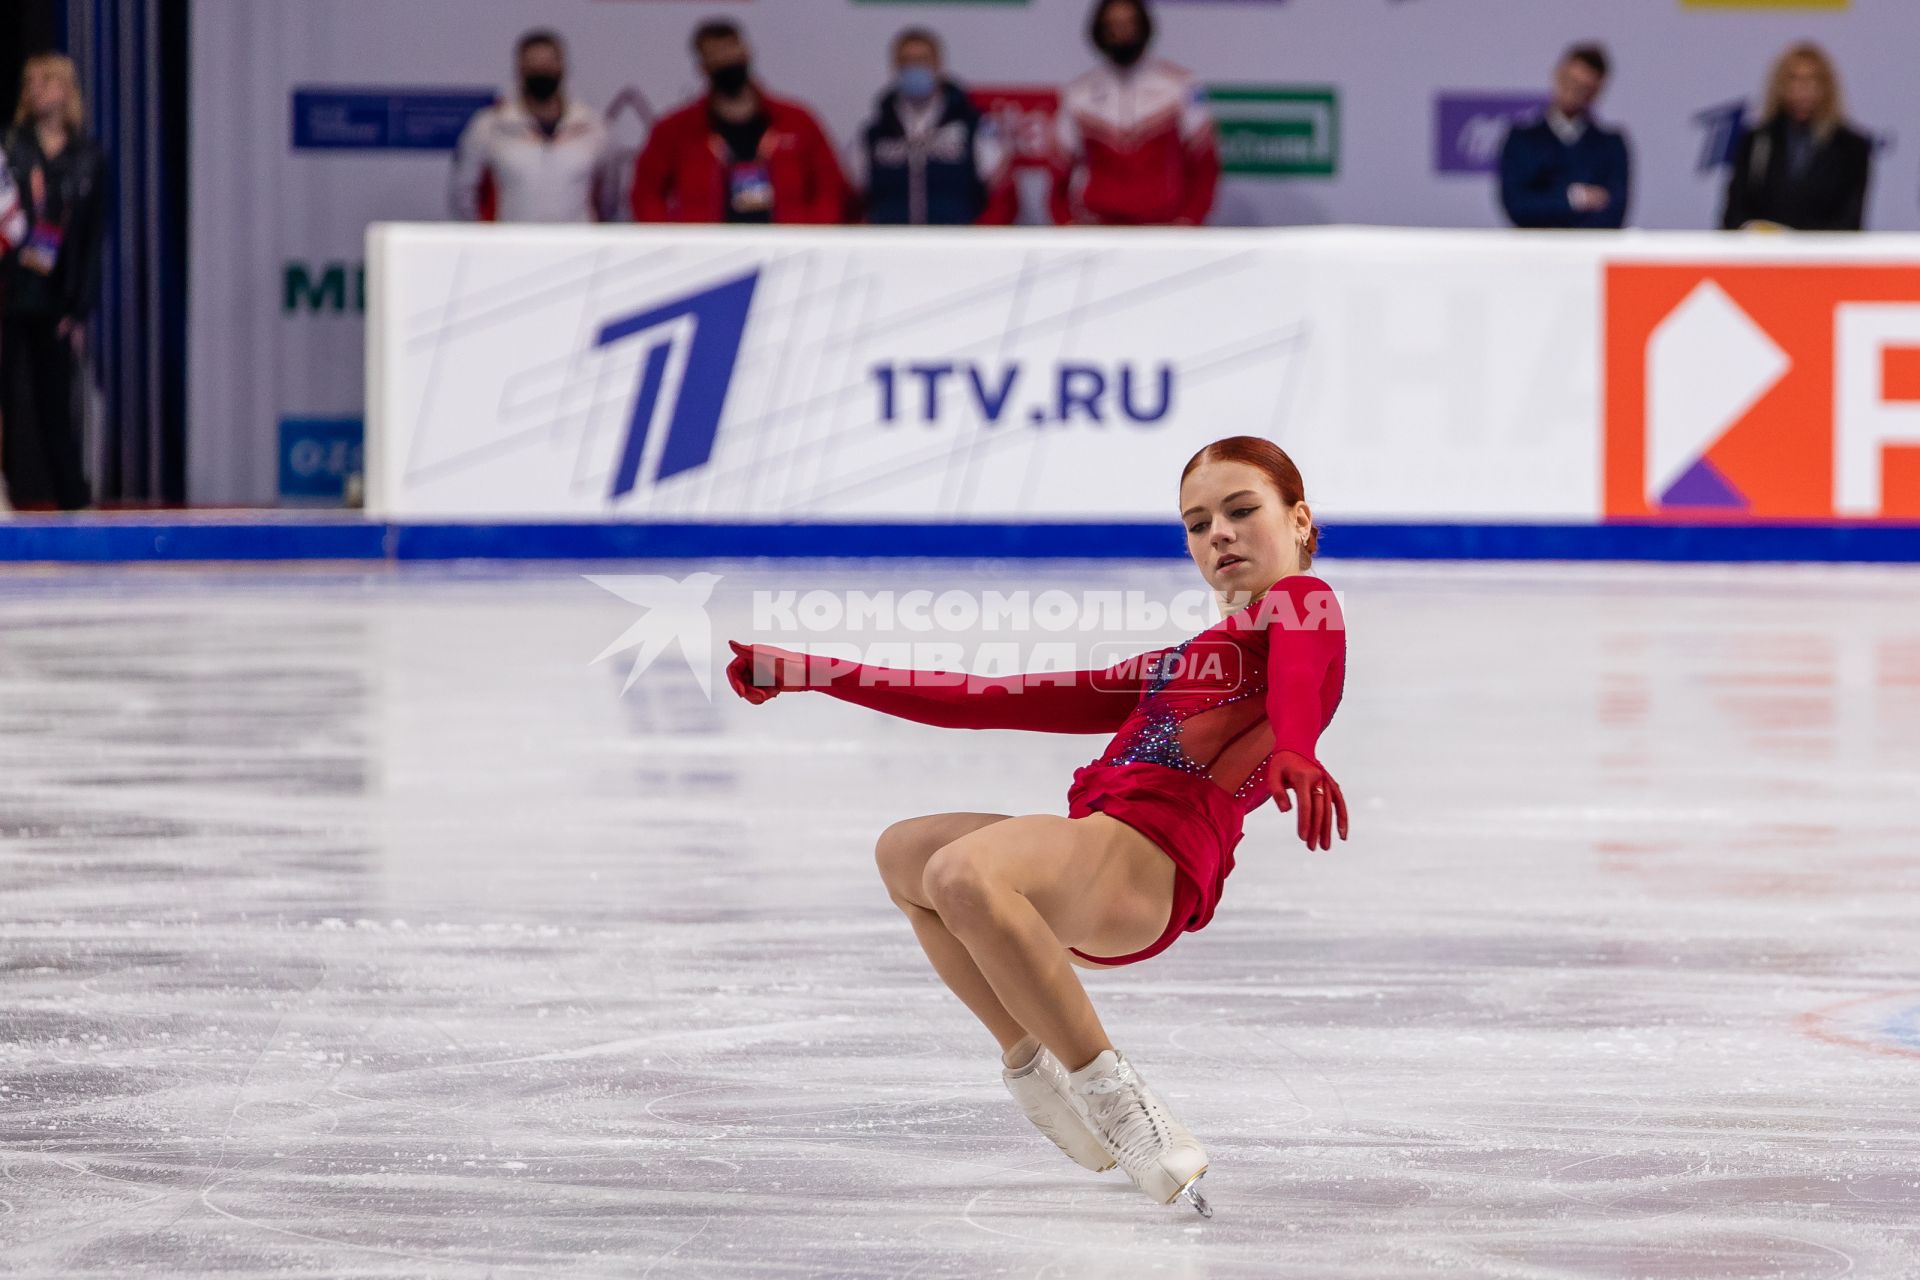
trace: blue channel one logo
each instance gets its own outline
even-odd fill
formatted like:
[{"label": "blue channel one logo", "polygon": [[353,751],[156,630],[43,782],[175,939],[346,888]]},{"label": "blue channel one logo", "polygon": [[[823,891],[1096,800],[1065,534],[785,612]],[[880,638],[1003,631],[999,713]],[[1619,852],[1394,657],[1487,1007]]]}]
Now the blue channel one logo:
[{"label": "blue channel one logo", "polygon": [[[634,491],[667,382],[667,368],[677,346],[685,348],[685,371],[666,413],[655,484],[710,462],[759,275],[757,271],[605,323],[592,345],[601,349],[638,336],[648,343],[608,498],[615,501]],[[1150,427],[1166,420],[1175,401],[1175,367],[1170,360],[1146,367],[1124,360],[1102,364],[1059,362],[1039,376],[1053,396],[1028,406],[1028,420],[1034,427],[1120,421]],[[877,364],[872,371],[879,394],[878,421],[892,425],[913,408],[902,403],[917,378],[921,419],[931,426],[941,421],[941,384],[949,378],[971,391],[974,405],[989,428],[1000,423],[1013,404],[1016,382],[1024,386],[1022,362],[1008,361],[993,369],[962,361]]]},{"label": "blue channel one logo", "polygon": [[692,319],[685,373],[666,425],[655,482],[701,466],[710,461],[759,273],[755,272],[607,323],[599,332],[594,347],[606,347],[637,335],[653,333],[653,343],[646,356],[609,498],[622,498],[636,487],[640,465],[664,384],[666,367],[674,346],[674,333],[656,331],[682,316]]}]

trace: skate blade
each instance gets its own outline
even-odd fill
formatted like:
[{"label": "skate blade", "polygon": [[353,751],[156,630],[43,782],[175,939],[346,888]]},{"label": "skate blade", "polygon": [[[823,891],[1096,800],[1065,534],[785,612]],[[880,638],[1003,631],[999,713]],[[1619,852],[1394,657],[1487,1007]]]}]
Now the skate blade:
[{"label": "skate blade", "polygon": [[1199,1189],[1199,1180],[1207,1170],[1203,1169],[1186,1183],[1176,1195],[1175,1199],[1185,1199],[1204,1219],[1211,1219],[1214,1211]]}]

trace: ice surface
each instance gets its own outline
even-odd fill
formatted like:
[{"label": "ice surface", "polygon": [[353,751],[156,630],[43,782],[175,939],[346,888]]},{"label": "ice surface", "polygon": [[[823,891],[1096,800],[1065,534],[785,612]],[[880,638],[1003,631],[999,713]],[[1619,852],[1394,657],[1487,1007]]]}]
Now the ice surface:
[{"label": "ice surface", "polygon": [[[1352,842],[1308,856],[1272,809],[1255,816],[1216,921],[1146,966],[1085,977],[1114,1037],[1210,1148],[1211,1223],[1076,1167],[1022,1121],[999,1084],[993,1044],[934,978],[873,874],[872,839],[892,819],[945,809],[1062,812],[1068,776],[1099,739],[931,730],[821,698],[710,702],[671,652],[622,697],[626,660],[588,664],[639,612],[569,569],[11,571],[0,587],[0,1273],[41,1276],[766,1276],[1900,1277],[1920,1275],[1920,582],[1914,570],[1326,564],[1352,622],[1349,692],[1322,752],[1354,803]],[[754,587],[1187,588],[1192,570],[1169,565],[841,563],[597,566],[626,574],[720,570],[711,643],[748,633]]]}]

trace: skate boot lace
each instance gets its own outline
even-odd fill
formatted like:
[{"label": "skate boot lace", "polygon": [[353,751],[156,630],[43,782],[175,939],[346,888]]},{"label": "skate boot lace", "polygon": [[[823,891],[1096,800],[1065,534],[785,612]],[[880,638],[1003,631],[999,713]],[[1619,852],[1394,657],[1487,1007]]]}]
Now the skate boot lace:
[{"label": "skate boot lace", "polygon": [[1165,1116],[1147,1095],[1129,1068],[1125,1064],[1115,1074],[1091,1081],[1088,1092],[1100,1098],[1095,1121],[1102,1136],[1117,1155],[1131,1167],[1157,1156],[1172,1143]]}]

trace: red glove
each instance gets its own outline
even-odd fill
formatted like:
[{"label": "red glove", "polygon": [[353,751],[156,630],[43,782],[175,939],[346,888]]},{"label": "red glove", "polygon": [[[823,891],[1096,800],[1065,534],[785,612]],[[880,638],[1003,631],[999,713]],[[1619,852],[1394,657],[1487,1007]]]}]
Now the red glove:
[{"label": "red glove", "polygon": [[1291,788],[1298,801],[1297,833],[1310,849],[1330,849],[1335,822],[1341,839],[1348,838],[1348,815],[1342,792],[1330,774],[1314,761],[1294,751],[1282,750],[1274,756],[1269,769],[1270,788],[1281,812],[1292,812],[1294,808],[1286,793]]},{"label": "red glove", "polygon": [[726,668],[728,681],[737,695],[755,705],[761,704],[782,692],[806,688],[806,655],[768,645],[742,644],[729,640],[729,645],[735,655]]}]

